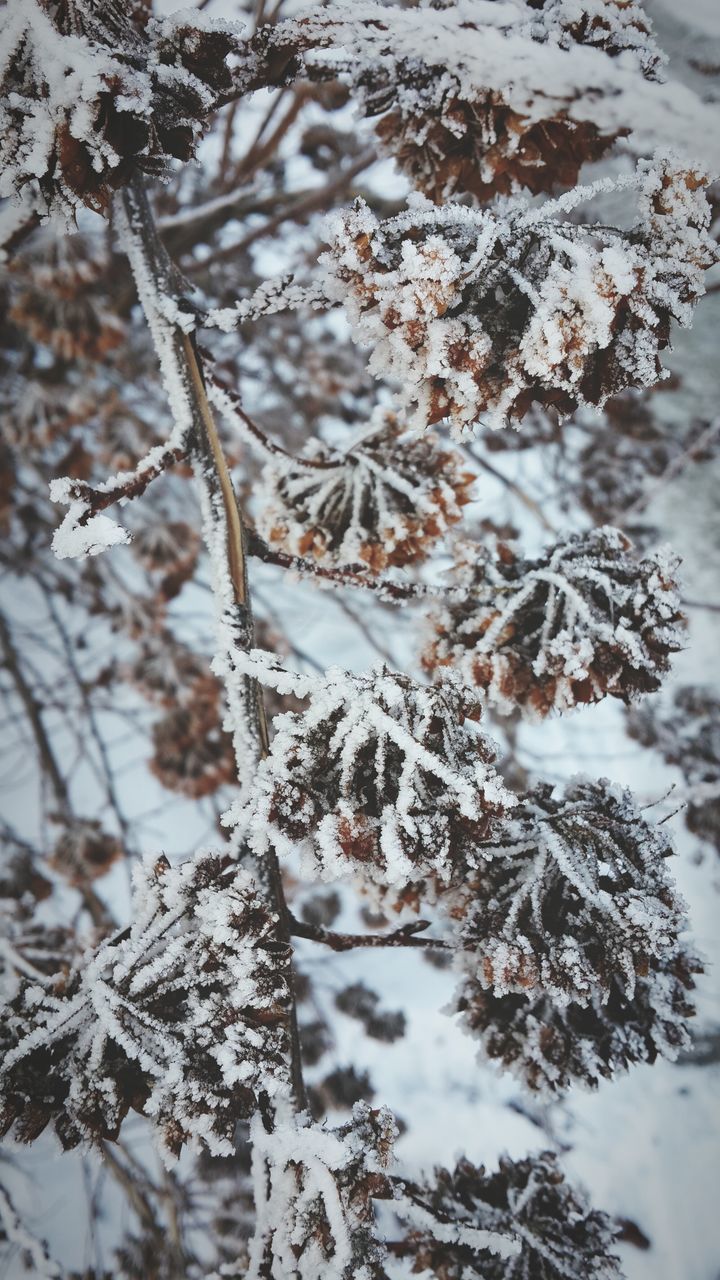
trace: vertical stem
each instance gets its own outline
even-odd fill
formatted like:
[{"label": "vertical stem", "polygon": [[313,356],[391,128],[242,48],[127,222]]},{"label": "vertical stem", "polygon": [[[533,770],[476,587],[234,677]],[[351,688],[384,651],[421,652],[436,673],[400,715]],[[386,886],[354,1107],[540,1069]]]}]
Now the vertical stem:
[{"label": "vertical stem", "polygon": [[[214,572],[214,591],[218,613],[219,646],[216,667],[223,675],[233,728],[240,784],[246,792],[259,762],[268,752],[268,732],[261,685],[253,678],[236,671],[233,655],[236,650],[248,651],[255,643],[247,570],[244,518],[231,480],[207,395],[197,346],[181,325],[182,278],[160,241],[143,183],[138,177],[123,192],[118,221],[155,347],[174,420],[172,443],[186,448],[194,461],[203,510],[205,537]],[[278,862],[274,853],[257,866],[258,882],[278,920],[278,936],[290,943],[290,921]],[[292,1088],[298,1108],[306,1107],[295,1000],[293,995],[290,1015]]]}]

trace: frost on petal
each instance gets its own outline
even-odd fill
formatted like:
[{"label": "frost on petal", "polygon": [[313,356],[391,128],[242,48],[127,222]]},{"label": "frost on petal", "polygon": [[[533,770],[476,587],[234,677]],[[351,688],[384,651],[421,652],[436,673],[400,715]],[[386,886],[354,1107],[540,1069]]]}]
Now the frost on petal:
[{"label": "frost on petal", "polygon": [[709,208],[704,192],[708,179],[671,159],[640,163],[635,180],[640,216],[631,232],[556,219],[556,215],[595,193],[595,188],[574,192],[543,209],[517,205],[481,210],[450,204],[438,209],[416,196],[409,210],[381,222],[361,200],[331,224],[329,250],[323,257],[329,296],[346,307],[357,343],[370,348],[370,371],[399,382],[404,403],[413,406],[412,425],[427,425],[448,417],[456,432],[467,432],[479,419],[490,428],[521,420],[535,402],[566,415],[582,404],[598,406],[625,388],[651,386],[663,376],[659,355],[669,345],[672,321],[688,327],[695,303],[704,291],[704,273],[717,259],[717,248],[708,233]]},{"label": "frost on petal", "polygon": [[256,896],[250,875],[215,854],[203,854],[174,869],[164,859],[143,865],[135,879],[134,922],[122,933],[101,943],[47,990],[27,978],[3,1015],[4,1060],[0,1074],[0,1130],[13,1130],[21,1141],[33,1141],[51,1121],[65,1149],[85,1140],[115,1139],[128,1109],[144,1113],[157,1127],[165,1153],[175,1158],[186,1141],[198,1138],[216,1155],[233,1154],[236,1122],[253,1112],[257,1091],[280,1095],[287,1086],[287,1024],[289,947],[277,941],[274,922]]},{"label": "frost on petal", "polygon": [[[408,1237],[408,1247],[414,1258],[413,1271],[444,1280],[514,1280],[522,1276],[536,1280],[621,1280],[620,1265],[612,1250],[616,1230],[606,1213],[590,1208],[585,1197],[566,1182],[554,1153],[544,1152],[520,1161],[501,1158],[497,1172],[489,1173],[463,1157],[452,1170],[439,1168],[415,1190],[411,1207],[419,1225]],[[504,1235],[514,1250],[498,1249],[497,1240]],[[483,1248],[482,1235],[494,1237],[495,1248],[491,1237]],[[420,1210],[425,1209],[425,1222],[420,1216]]]},{"label": "frost on petal", "polygon": [[279,717],[269,757],[261,764],[250,814],[251,838],[259,854],[270,844],[279,852],[298,848],[307,874],[329,880],[356,874],[388,896],[420,892],[426,881],[445,886],[477,864],[478,847],[489,831],[490,822],[512,801],[493,767],[494,745],[472,723],[481,710],[471,694],[452,678],[430,689],[380,666],[364,677],[331,671],[306,712]]},{"label": "frost on petal", "polygon": [[486,862],[464,889],[466,912],[460,931],[464,946],[460,962],[465,973],[498,996],[513,993],[548,993],[556,1003],[588,1004],[595,996],[606,1001],[615,988],[631,1000],[638,977],[646,977],[651,966],[678,952],[679,934],[686,925],[684,907],[665,866],[674,849],[663,827],[650,825],[634,805],[631,794],[605,781],[574,781],[559,795],[544,783],[522,798],[515,814],[503,820],[486,850]]},{"label": "frost on petal", "polygon": [[275,459],[265,468],[257,528],[270,545],[278,545],[293,555],[312,557],[324,563],[366,565],[372,573],[424,560],[434,543],[461,519],[461,509],[469,500],[468,490],[476,477],[462,468],[459,456],[453,451],[441,449],[434,435],[410,436],[393,415],[385,414],[381,426],[342,454],[335,454],[318,444],[296,463]]},{"label": "frost on petal", "polygon": [[473,564],[466,549],[459,573],[467,589],[466,599],[446,605],[435,617],[436,635],[424,659],[429,670],[442,671],[447,665],[457,669],[466,681],[481,688],[503,714],[517,707],[531,717],[596,702],[609,694],[626,702],[658,689],[670,666],[671,656],[683,647],[684,623],[675,576],[678,562],[665,551],[641,559],[634,553],[631,541],[618,530],[608,526],[560,541],[535,560],[524,560],[509,546],[500,542],[493,552],[479,547]]},{"label": "frost on petal", "polygon": [[257,1224],[250,1250],[249,1280],[348,1280],[381,1280],[385,1275],[383,1264],[385,1252],[375,1233],[373,1200],[393,1199],[393,1189],[387,1171],[391,1163],[397,1128],[388,1109],[371,1109],[366,1103],[357,1102],[350,1121],[333,1131],[312,1123],[306,1116],[279,1116],[269,1134],[257,1116],[252,1125]]}]

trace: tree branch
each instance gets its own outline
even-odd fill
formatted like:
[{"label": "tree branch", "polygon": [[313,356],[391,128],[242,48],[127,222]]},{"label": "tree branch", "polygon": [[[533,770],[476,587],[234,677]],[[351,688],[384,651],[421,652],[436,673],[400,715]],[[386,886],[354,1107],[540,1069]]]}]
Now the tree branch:
[{"label": "tree branch", "polygon": [[[176,420],[174,435],[181,436],[194,462],[203,507],[205,536],[214,571],[220,645],[218,657],[223,668],[228,701],[235,728],[235,745],[241,784],[248,785],[259,759],[268,752],[268,733],[261,687],[255,679],[236,671],[232,657],[236,647],[245,652],[254,647],[254,630],[248,582],[243,514],[234,491],[206,391],[199,354],[193,340],[172,317],[182,306],[181,278],[159,238],[143,183],[138,177],[122,194],[127,248],[140,296],[157,351],[168,399]],[[257,867],[258,879],[278,919],[278,937],[289,942],[289,918],[278,860],[274,855]],[[299,1108],[306,1106],[295,1002],[292,998],[290,1015],[292,1087]]]},{"label": "tree branch", "polygon": [[393,947],[432,948],[451,951],[456,949],[446,940],[416,936],[431,926],[429,921],[421,920],[411,923],[385,935],[337,933],[319,926],[309,924],[291,916],[291,934],[311,940],[328,946],[336,952],[341,952],[359,948]]}]

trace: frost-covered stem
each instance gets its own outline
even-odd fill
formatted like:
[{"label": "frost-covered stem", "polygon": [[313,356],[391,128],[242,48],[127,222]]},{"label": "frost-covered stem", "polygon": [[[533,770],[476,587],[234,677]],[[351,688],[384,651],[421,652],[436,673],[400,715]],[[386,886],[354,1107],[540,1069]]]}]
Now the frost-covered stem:
[{"label": "frost-covered stem", "polygon": [[[224,681],[232,725],[241,787],[248,787],[260,759],[267,753],[269,744],[262,689],[254,677],[237,670],[233,655],[237,649],[246,652],[254,647],[254,630],[248,581],[244,522],[214,421],[196,345],[182,325],[182,280],[159,238],[142,180],[138,178],[122,193],[126,247],[157,353],[166,390],[175,421],[173,443],[186,447],[194,463],[203,511],[204,534],[213,569],[213,586],[218,617],[219,645],[216,666]],[[273,853],[256,866],[258,881],[278,919],[278,937],[287,942],[290,938],[290,923],[277,856]],[[292,1086],[299,1108],[306,1106],[295,1002],[293,998],[290,1013]]]},{"label": "frost-covered stem", "polygon": [[217,410],[228,418],[250,445],[263,455],[273,458],[282,457],[288,460],[296,470],[305,470],[309,472],[320,470],[337,471],[343,466],[343,462],[301,458],[297,458],[267,436],[242,407],[239,396],[210,375],[207,380],[208,398]]},{"label": "frost-covered stem", "polygon": [[363,588],[372,591],[380,598],[389,602],[402,602],[421,599],[463,600],[468,593],[464,588],[449,590],[431,584],[393,581],[371,576],[364,564],[348,565],[337,568],[325,567],[315,561],[270,547],[255,531],[248,530],[248,549],[250,555],[263,561],[302,575],[309,575],[339,587]]}]

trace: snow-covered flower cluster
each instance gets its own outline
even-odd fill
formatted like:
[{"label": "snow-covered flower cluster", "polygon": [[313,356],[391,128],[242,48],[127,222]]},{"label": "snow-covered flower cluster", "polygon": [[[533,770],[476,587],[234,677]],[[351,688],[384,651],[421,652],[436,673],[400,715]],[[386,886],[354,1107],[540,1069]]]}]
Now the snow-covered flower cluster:
[{"label": "snow-covered flower cluster", "polygon": [[468,909],[460,934],[475,949],[464,953],[464,966],[499,997],[510,992],[546,992],[558,1003],[586,1003],[594,993],[607,1000],[614,979],[626,997],[632,997],[637,976],[647,974],[649,965],[678,950],[678,934],[685,925],[684,907],[665,868],[674,848],[663,827],[650,826],[635,807],[630,794],[603,780],[595,782],[577,780],[558,796],[548,784],[541,784],[525,796],[515,813],[505,818],[488,845],[486,863],[467,887]]},{"label": "snow-covered flower cluster", "polygon": [[[407,1240],[414,1258],[413,1270],[443,1280],[620,1280],[619,1262],[612,1251],[616,1231],[607,1214],[590,1208],[585,1197],[567,1183],[553,1153],[543,1152],[518,1162],[502,1157],[497,1172],[490,1173],[462,1158],[452,1171],[440,1168],[413,1192],[416,1212],[424,1207],[428,1223],[434,1219],[447,1225],[445,1232],[434,1237],[419,1217],[419,1227]],[[509,1251],[493,1248],[491,1237],[483,1248],[482,1236],[507,1235],[516,1248]]]},{"label": "snow-covered flower cluster", "polygon": [[459,566],[469,593],[464,600],[447,603],[435,618],[436,635],[424,659],[428,669],[441,671],[449,664],[468,682],[484,690],[490,702],[505,714],[517,707],[530,716],[541,716],[597,701],[609,694],[626,702],[658,689],[673,654],[682,648],[684,621],[675,579],[678,561],[663,550],[643,559],[634,553],[631,541],[617,529],[607,526],[563,540],[532,561],[521,558],[508,544],[498,543],[496,549],[478,548],[474,561]]},{"label": "snow-covered flower cluster", "polygon": [[381,426],[339,456],[314,441],[297,463],[277,457],[265,467],[258,514],[258,529],[268,542],[298,556],[311,556],[324,563],[366,565],[375,574],[390,565],[404,565],[424,560],[435,542],[461,519],[461,507],[469,501],[469,490],[476,476],[463,469],[460,457],[453,451],[441,449],[432,433],[420,437],[407,433],[393,415],[383,413]]},{"label": "snow-covered flower cluster", "polygon": [[298,850],[307,874],[327,881],[355,874],[386,895],[412,895],[413,888],[428,880],[442,887],[461,877],[478,862],[480,844],[488,834],[490,822],[513,801],[494,769],[495,745],[473,725],[481,710],[473,695],[452,677],[429,689],[380,665],[365,676],[331,670],[306,711],[279,716],[269,756],[259,767],[249,814],[251,842],[260,855],[269,845],[281,853]]},{"label": "snow-covered flower cluster", "polygon": [[548,1097],[565,1091],[577,1083],[594,1089],[602,1079],[610,1079],[640,1063],[653,1064],[659,1056],[672,1060],[692,1045],[688,1021],[695,1013],[691,995],[697,975],[703,973],[701,962],[685,947],[660,962],[649,962],[647,976],[637,976],[631,999],[624,995],[620,981],[613,980],[607,1000],[595,995],[585,1004],[559,1004],[544,994],[535,997],[517,993],[498,996],[475,980],[467,978],[455,1004],[468,1031],[479,1041],[482,1057],[507,1069],[531,1091]]},{"label": "snow-covered flower cluster", "polygon": [[547,785],[538,786],[523,799],[516,815],[503,820],[504,833],[488,843],[488,863],[461,891],[466,913],[460,932],[466,948],[457,960],[464,975],[454,1004],[468,1030],[479,1037],[484,1053],[517,1071],[531,1088],[551,1091],[566,1088],[575,1077],[592,1084],[637,1061],[651,1061],[660,1053],[673,1057],[687,1042],[686,1018],[693,1012],[687,995],[700,964],[684,949],[680,936],[686,925],[684,910],[664,863],[674,850],[662,828],[646,823],[629,794],[604,781],[575,781],[559,796]]},{"label": "snow-covered flower cluster", "polygon": [[145,1113],[157,1127],[164,1151],[174,1158],[187,1140],[199,1139],[218,1155],[232,1154],[236,1123],[255,1109],[258,1090],[277,1097],[287,1089],[288,946],[278,941],[275,921],[256,896],[249,873],[213,854],[203,854],[174,869],[164,859],[143,865],[135,879],[135,913],[130,928],[106,940],[49,986],[27,977],[3,1017],[3,1056],[0,1078],[0,1129],[30,1142],[52,1121],[63,1146],[70,1149],[82,1141],[116,1137],[129,1108]]},{"label": "snow-covered flower cluster", "polygon": [[144,4],[122,4],[115,0],[76,0],[67,5],[45,0],[8,0],[3,22],[3,57],[0,66],[0,192],[3,196],[31,192],[41,212],[56,211],[68,217],[83,203],[101,211],[107,206],[112,191],[129,181],[136,169],[155,175],[162,174],[172,158],[189,160],[207,119],[233,83],[226,59],[238,42],[234,25],[210,20],[197,12],[160,19],[150,18]]},{"label": "snow-covered flower cluster", "polygon": [[330,230],[330,249],[323,257],[329,297],[346,306],[356,341],[371,348],[370,371],[398,381],[404,403],[415,406],[410,422],[426,426],[447,417],[456,431],[465,433],[481,418],[484,426],[499,427],[522,419],[534,402],[569,413],[582,404],[599,405],[624,388],[649,386],[663,376],[658,354],[669,345],[671,321],[689,326],[694,304],[704,291],[703,274],[717,259],[717,248],[708,233],[709,208],[704,191],[708,178],[671,159],[640,163],[637,174],[639,218],[631,232],[556,220],[556,214],[595,190],[575,192],[543,209],[518,206],[479,210],[452,204],[439,209],[416,196],[407,211],[382,221],[361,201],[335,219]]},{"label": "snow-covered flower cluster", "polygon": [[690,831],[713,844],[720,850],[720,699],[709,687],[685,686],[676,691],[671,705],[661,710],[649,705],[628,711],[628,732],[645,746],[658,750],[667,762],[679,767],[686,782],[684,817]]},{"label": "snow-covered flower cluster", "polygon": [[252,1121],[253,1157],[257,1223],[251,1247],[248,1280],[347,1280],[382,1280],[384,1249],[375,1236],[373,1199],[392,1199],[394,1193],[388,1173],[398,1129],[388,1109],[374,1110],[361,1101],[354,1106],[351,1121],[332,1131],[311,1123],[307,1116],[280,1116],[271,1132],[267,1132],[259,1116]]},{"label": "snow-covered flower cluster", "polygon": [[[539,65],[549,65],[554,53],[555,70],[562,72],[569,56],[589,47],[597,52],[589,60],[596,75],[613,76],[616,58],[624,72],[656,79],[662,60],[641,5],[623,0],[547,0],[532,4],[520,0],[497,15],[486,5],[463,3],[437,7],[443,16],[423,14],[423,19],[438,27],[437,39],[421,24],[399,41],[391,25],[382,46],[375,30],[368,34],[367,56],[357,55],[342,70],[369,117],[379,117],[376,128],[384,150],[392,155],[417,188],[438,203],[457,193],[470,192],[483,201],[521,185],[536,193],[574,184],[583,163],[600,159],[620,134],[629,133],[633,123],[629,111],[623,128],[618,120],[603,121],[602,112],[591,114],[589,84],[578,81],[576,97],[560,89],[556,77],[543,80],[532,60],[539,52]],[[505,60],[511,51],[500,43],[505,38],[517,48],[511,80],[505,73]],[[498,48],[494,63],[485,44]],[[453,22],[459,29],[455,41],[450,40]]]}]

